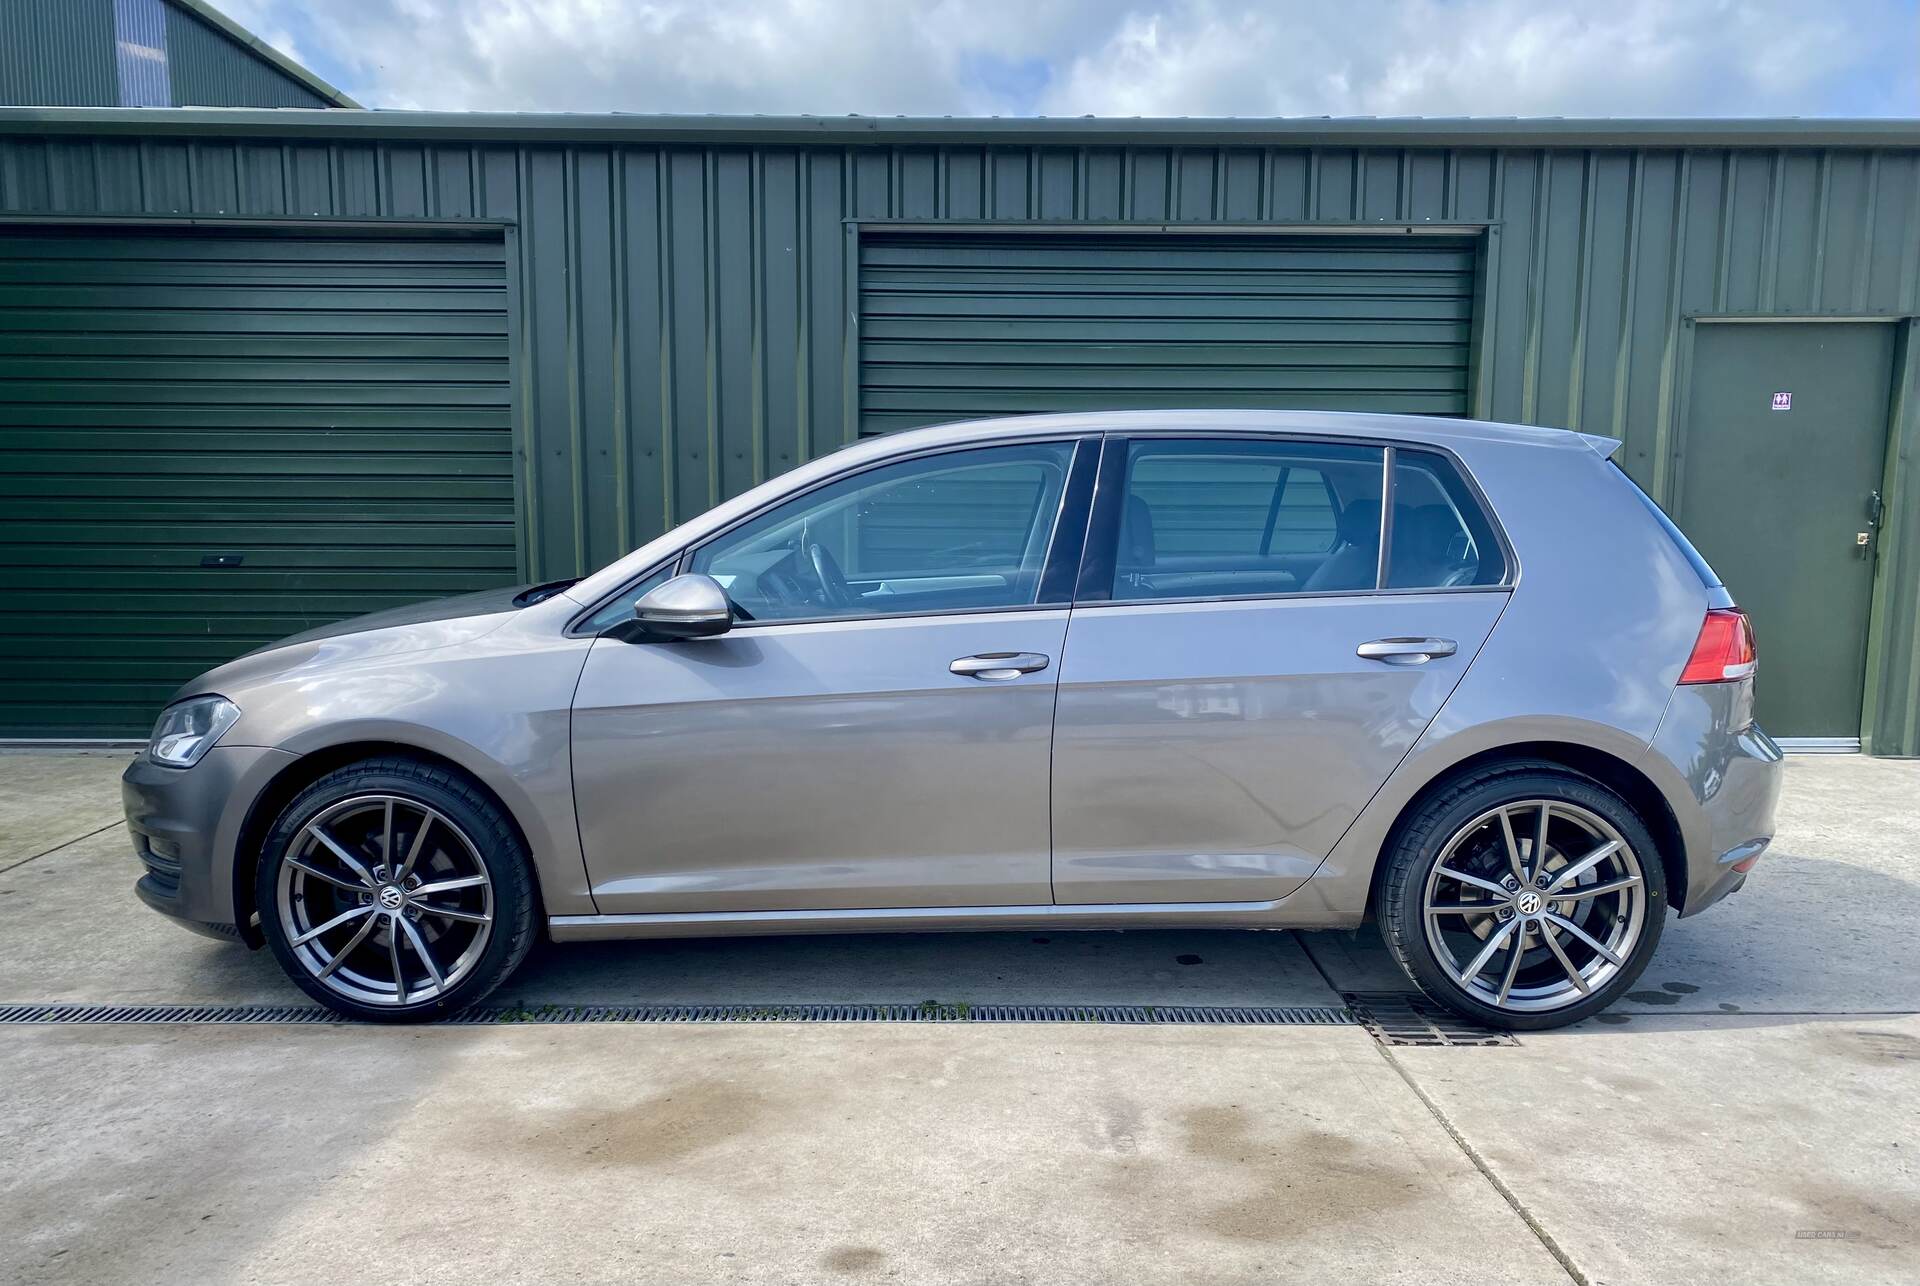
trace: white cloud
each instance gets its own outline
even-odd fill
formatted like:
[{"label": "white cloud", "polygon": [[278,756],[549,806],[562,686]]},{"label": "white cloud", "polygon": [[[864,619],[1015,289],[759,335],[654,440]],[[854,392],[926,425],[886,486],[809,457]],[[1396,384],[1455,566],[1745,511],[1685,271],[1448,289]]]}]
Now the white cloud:
[{"label": "white cloud", "polygon": [[299,48],[314,69],[369,106],[457,110],[943,114],[1019,110],[981,66],[1045,56],[1072,38],[1035,9],[1067,13],[1100,7],[1094,3],[939,0],[640,0],[339,0],[304,8],[295,0],[220,0],[224,10],[283,49]]},{"label": "white cloud", "polygon": [[1171,115],[1748,115],[1920,114],[1920,23],[1912,0],[1613,0],[1603,4],[1527,0],[1160,0],[327,0],[218,0],[229,13],[369,105],[463,110],[936,114]]},{"label": "white cloud", "polygon": [[1778,0],[1627,0],[1607,5],[1557,6],[1530,0],[1357,0],[1287,9],[1197,1],[1135,12],[1103,43],[1076,55],[1045,102],[1050,110],[1128,114],[1255,115],[1615,115],[1812,114],[1852,100],[1858,77],[1871,77],[1888,90],[1888,110],[1904,73],[1906,101],[1912,103],[1916,44],[1913,12],[1891,3],[1809,4]]}]

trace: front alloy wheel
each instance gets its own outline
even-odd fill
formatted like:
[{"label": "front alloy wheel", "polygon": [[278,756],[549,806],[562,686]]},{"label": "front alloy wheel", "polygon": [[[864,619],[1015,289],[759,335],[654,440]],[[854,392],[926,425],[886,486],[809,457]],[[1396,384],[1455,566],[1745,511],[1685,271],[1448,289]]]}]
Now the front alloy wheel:
[{"label": "front alloy wheel", "polygon": [[524,845],[499,805],[475,783],[424,763],[385,758],[348,766],[323,776],[286,807],[265,844],[256,885],[263,932],[286,971],[306,992],[342,1013],[381,1021],[428,1017],[470,1005],[500,984],[523,959],[531,943],[533,893]]},{"label": "front alloy wheel", "polygon": [[390,794],[352,797],[328,808],[303,827],[281,863],[276,902],[280,923],[292,951],[314,980],[347,999],[369,1005],[402,1006],[445,996],[477,967],[493,930],[493,884],[471,839],[441,813],[417,801]]},{"label": "front alloy wheel", "polygon": [[1475,773],[1422,806],[1389,856],[1381,902],[1383,936],[1410,976],[1427,994],[1464,1016],[1496,1026],[1535,1029],[1569,1024],[1598,1011],[1631,986],[1650,958],[1659,937],[1666,905],[1663,869],[1647,830],[1630,805],[1599,783],[1556,767],[1517,765]]}]

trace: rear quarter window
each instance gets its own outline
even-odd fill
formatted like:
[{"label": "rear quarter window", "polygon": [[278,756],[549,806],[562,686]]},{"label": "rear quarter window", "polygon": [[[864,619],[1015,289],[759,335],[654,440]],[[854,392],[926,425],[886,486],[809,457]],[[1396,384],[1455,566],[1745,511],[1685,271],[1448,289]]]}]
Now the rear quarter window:
[{"label": "rear quarter window", "polygon": [[1395,452],[1387,589],[1410,589],[1484,587],[1502,585],[1508,575],[1505,554],[1490,520],[1453,464],[1438,453],[1402,447]]}]

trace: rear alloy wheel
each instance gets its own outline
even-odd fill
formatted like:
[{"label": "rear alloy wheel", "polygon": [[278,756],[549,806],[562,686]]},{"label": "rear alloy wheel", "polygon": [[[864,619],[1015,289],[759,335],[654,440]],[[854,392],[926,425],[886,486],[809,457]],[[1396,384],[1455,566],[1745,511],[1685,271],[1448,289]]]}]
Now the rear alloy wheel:
[{"label": "rear alloy wheel", "polygon": [[532,935],[526,858],[497,807],[470,785],[406,760],[353,766],[324,777],[286,809],[267,844],[258,886],[263,927],[278,959],[304,990],[344,1014],[377,1019],[425,1018],[470,1004],[497,986],[521,960]]},{"label": "rear alloy wheel", "polygon": [[1426,993],[1467,1017],[1501,1027],[1542,1028],[1573,1022],[1603,1008],[1635,981],[1657,943],[1666,906],[1662,869],[1650,838],[1632,808],[1598,784],[1568,773],[1504,772],[1469,780],[1428,805],[1403,838],[1388,872],[1382,929],[1403,965]]}]

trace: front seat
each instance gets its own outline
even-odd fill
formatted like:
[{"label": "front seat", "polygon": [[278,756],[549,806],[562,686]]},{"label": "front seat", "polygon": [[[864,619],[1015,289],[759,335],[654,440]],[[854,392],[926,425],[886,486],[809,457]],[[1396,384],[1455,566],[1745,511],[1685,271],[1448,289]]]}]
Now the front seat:
[{"label": "front seat", "polygon": [[1329,592],[1372,589],[1375,585],[1378,570],[1380,503],[1378,499],[1352,501],[1346,505],[1336,524],[1337,544],[1326,560],[1308,578],[1302,588],[1307,592]]}]

